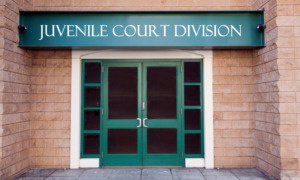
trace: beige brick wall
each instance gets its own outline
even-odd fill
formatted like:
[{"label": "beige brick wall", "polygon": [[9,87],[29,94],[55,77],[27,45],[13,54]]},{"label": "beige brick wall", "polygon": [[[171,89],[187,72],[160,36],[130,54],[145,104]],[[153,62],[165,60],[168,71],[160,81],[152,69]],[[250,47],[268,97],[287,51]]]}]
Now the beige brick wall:
[{"label": "beige brick wall", "polygon": [[252,50],[215,50],[213,55],[214,57],[213,71],[214,113],[215,159],[215,166],[220,168],[229,167],[255,167],[253,125],[254,106],[253,95],[253,71],[252,67],[253,63],[252,56]]},{"label": "beige brick wall", "polygon": [[70,123],[71,91],[71,50],[44,51],[42,50],[36,50],[38,51],[33,51],[31,84],[32,92],[31,116],[30,129],[31,127],[30,154],[30,167],[47,168],[69,168],[70,156]]},{"label": "beige brick wall", "polygon": [[300,57],[299,52],[300,48],[300,12],[299,14],[300,1],[296,0],[275,0],[259,1],[254,1],[253,8],[258,9],[265,8],[265,20],[267,25],[266,42],[266,48],[254,52],[255,92],[255,101],[256,105],[255,114],[255,140],[257,163],[257,167],[267,173],[277,178],[287,179],[294,178],[300,178],[300,146],[299,142],[300,128],[299,120],[300,106],[299,96],[300,86],[299,69],[300,71]]},{"label": "beige brick wall", "polygon": [[254,51],[254,90],[255,112],[254,116],[255,132],[255,147],[256,167],[268,174],[276,178],[280,178],[280,136],[279,132],[280,122],[279,104],[278,81],[280,76],[277,65],[277,53],[278,47],[275,45],[277,36],[276,27],[277,7],[276,0],[253,0],[253,9],[265,9],[265,22],[267,26],[266,33],[266,48]]},{"label": "beige brick wall", "polygon": [[20,9],[25,10],[31,9],[32,1],[28,0],[1,0],[0,3],[0,179],[9,179],[15,176],[29,167],[29,149],[30,127],[30,76],[31,56],[30,51],[18,48],[18,31],[17,27],[19,23],[19,17],[18,13]]},{"label": "beige brick wall", "polygon": [[292,0],[277,0],[277,17],[276,21],[277,27],[276,29],[277,33],[277,40],[276,44],[278,48],[277,53],[277,60],[278,72],[280,76],[278,83],[279,97],[280,126],[279,130],[281,142],[280,146],[281,168],[282,170],[280,175],[282,179],[288,179],[292,177],[300,179],[300,106],[300,1],[298,0],[290,1]]}]

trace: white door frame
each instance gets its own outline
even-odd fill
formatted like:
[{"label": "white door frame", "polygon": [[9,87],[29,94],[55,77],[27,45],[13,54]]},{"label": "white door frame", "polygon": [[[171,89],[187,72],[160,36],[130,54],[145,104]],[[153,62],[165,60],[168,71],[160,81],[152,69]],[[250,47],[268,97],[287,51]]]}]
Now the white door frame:
[{"label": "white door frame", "polygon": [[70,168],[74,169],[82,167],[99,167],[99,158],[90,158],[80,159],[80,142],[81,120],[81,79],[82,59],[203,59],[204,101],[204,158],[185,158],[186,167],[197,167],[214,168],[214,139],[213,116],[213,55],[212,50],[184,50],[176,49],[154,50],[128,50],[108,49],[106,50],[72,50],[71,98],[71,135],[70,164]]}]

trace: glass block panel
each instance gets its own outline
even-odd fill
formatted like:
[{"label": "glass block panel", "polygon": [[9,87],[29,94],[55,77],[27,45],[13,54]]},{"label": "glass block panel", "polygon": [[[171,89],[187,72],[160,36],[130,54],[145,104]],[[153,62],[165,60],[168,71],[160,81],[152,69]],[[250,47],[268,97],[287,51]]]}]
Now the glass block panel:
[{"label": "glass block panel", "polygon": [[137,99],[138,95],[137,90],[137,67],[109,67],[108,72],[108,119],[137,119],[137,104],[138,100]]},{"label": "glass block panel", "polygon": [[99,154],[100,152],[100,138],[99,134],[84,134],[84,154]]},{"label": "glass block panel", "polygon": [[185,109],[184,112],[185,120],[184,118],[185,124],[185,129],[188,130],[200,130],[200,109]]},{"label": "glass block panel", "polygon": [[100,83],[101,81],[101,63],[95,62],[86,62],[85,65],[85,83]]},{"label": "glass block panel", "polygon": [[200,62],[185,62],[184,65],[184,82],[188,83],[192,82],[193,83],[199,83],[200,81]]},{"label": "glass block panel", "polygon": [[137,152],[137,129],[108,129],[108,154],[136,154]]},{"label": "glass block panel", "polygon": [[85,87],[85,107],[100,107],[100,87]]},{"label": "glass block panel", "polygon": [[201,149],[200,147],[201,143],[200,134],[192,133],[194,134],[185,134],[185,154],[201,154]]},{"label": "glass block panel", "polygon": [[147,115],[148,119],[174,119],[177,117],[176,114],[177,107],[176,106],[176,67],[148,67],[147,70]]},{"label": "glass block panel", "polygon": [[185,86],[184,87],[184,101],[185,106],[200,106],[200,86],[198,85],[187,85]]},{"label": "glass block panel", "polygon": [[152,154],[176,154],[177,152],[177,129],[172,129],[154,128],[148,128],[147,131],[147,153]]},{"label": "glass block panel", "polygon": [[85,110],[84,113],[84,129],[87,130],[100,130],[100,110]]}]

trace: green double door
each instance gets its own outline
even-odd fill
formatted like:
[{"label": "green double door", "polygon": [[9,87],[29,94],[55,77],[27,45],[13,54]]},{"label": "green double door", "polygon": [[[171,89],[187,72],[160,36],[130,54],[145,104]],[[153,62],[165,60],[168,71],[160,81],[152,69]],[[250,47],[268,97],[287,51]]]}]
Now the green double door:
[{"label": "green double door", "polygon": [[112,62],[108,63],[104,62],[104,82],[103,86],[104,90],[104,94],[103,133],[103,166],[183,166],[182,152],[181,127],[181,94],[180,85],[181,81],[180,68],[180,62],[157,62],[153,63],[147,62],[114,63]]}]

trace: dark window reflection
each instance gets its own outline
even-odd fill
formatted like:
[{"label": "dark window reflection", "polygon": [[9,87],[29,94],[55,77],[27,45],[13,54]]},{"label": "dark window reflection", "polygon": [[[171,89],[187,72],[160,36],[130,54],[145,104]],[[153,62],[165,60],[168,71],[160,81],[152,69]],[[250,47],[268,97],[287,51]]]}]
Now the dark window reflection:
[{"label": "dark window reflection", "polygon": [[184,87],[184,96],[185,106],[200,106],[200,86],[196,85],[187,85],[185,86]]},{"label": "dark window reflection", "polygon": [[84,113],[84,129],[87,130],[99,130],[100,128],[100,110],[85,110]]},{"label": "dark window reflection", "polygon": [[100,83],[101,79],[101,63],[91,62],[86,62],[85,65],[85,83]]},{"label": "dark window reflection", "polygon": [[137,152],[137,129],[109,129],[108,132],[108,153],[111,154],[136,154]]},{"label": "dark window reflection", "polygon": [[147,152],[150,154],[176,154],[177,152],[177,129],[172,129],[148,128],[147,131]]},{"label": "dark window reflection", "polygon": [[109,67],[108,74],[108,119],[133,119],[137,118],[137,95],[138,97],[137,90],[137,67]]},{"label": "dark window reflection", "polygon": [[200,62],[185,62],[184,65],[184,82],[191,82],[196,83],[200,82]]},{"label": "dark window reflection", "polygon": [[100,152],[100,139],[99,134],[84,134],[84,154],[99,154]]},{"label": "dark window reflection", "polygon": [[200,109],[185,109],[185,116],[184,114],[185,118],[184,120],[185,122],[185,129],[188,130],[200,130]]},{"label": "dark window reflection", "polygon": [[149,119],[176,119],[176,107],[177,109],[176,102],[176,67],[148,67],[147,70],[147,115]]},{"label": "dark window reflection", "polygon": [[100,87],[85,87],[85,107],[99,107],[100,105]]},{"label": "dark window reflection", "polygon": [[185,134],[185,153],[188,154],[201,154],[201,150],[200,145],[201,143],[200,138],[200,134]]}]

